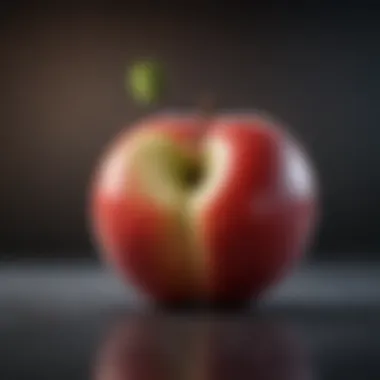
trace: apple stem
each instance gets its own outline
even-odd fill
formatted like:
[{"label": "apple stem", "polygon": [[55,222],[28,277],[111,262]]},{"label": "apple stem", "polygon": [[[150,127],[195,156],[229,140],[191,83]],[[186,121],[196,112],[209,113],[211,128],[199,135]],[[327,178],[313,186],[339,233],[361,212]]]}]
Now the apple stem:
[{"label": "apple stem", "polygon": [[[209,93],[200,97],[198,104],[198,113],[201,120],[200,136],[206,134],[211,124],[211,122],[210,122],[214,115],[216,110],[216,100],[214,95]],[[201,139],[198,140],[201,141]]]},{"label": "apple stem", "polygon": [[214,114],[216,106],[216,102],[215,98],[216,97],[211,94],[205,94],[200,98],[198,106],[199,110],[199,112],[202,118],[208,119]]}]

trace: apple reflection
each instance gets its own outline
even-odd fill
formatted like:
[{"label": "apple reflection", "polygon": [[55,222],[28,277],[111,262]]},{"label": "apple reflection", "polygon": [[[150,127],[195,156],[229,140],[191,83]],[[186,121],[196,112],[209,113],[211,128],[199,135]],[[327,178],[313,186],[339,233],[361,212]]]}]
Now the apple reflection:
[{"label": "apple reflection", "polygon": [[252,379],[263,380],[311,380],[311,371],[305,349],[294,332],[290,328],[271,321],[244,320],[240,318],[221,319],[209,318],[195,318],[191,319],[170,317],[130,317],[113,329],[100,350],[95,370],[95,380],[241,380]]}]

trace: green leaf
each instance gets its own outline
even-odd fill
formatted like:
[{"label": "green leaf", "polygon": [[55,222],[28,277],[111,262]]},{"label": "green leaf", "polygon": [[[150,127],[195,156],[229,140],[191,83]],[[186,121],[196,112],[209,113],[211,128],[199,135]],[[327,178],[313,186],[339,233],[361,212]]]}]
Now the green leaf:
[{"label": "green leaf", "polygon": [[158,62],[150,60],[151,61],[143,61],[135,63],[128,72],[127,79],[127,86],[129,89],[134,100],[141,105],[149,105],[155,103],[161,99],[165,88],[165,77],[163,67]]}]

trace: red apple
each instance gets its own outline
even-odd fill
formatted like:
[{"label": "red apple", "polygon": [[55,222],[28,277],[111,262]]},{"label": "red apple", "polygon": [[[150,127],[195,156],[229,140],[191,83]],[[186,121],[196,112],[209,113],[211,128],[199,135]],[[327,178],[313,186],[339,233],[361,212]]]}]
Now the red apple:
[{"label": "red apple", "polygon": [[287,326],[270,321],[246,320],[242,318],[222,320],[208,319],[176,319],[154,317],[141,320],[128,320],[113,329],[99,350],[94,370],[94,380],[149,380],[154,379],[221,380],[252,380],[310,380],[312,371],[309,356],[303,343],[296,332]]},{"label": "red apple", "polygon": [[156,300],[165,302],[184,301],[223,302],[244,300],[252,296],[258,296],[283,275],[299,260],[307,246],[314,229],[317,203],[316,181],[310,161],[298,142],[279,124],[257,114],[219,114],[207,119],[193,114],[163,114],[150,117],[123,131],[102,157],[93,188],[91,210],[95,237],[104,252],[105,257],[126,279],[131,280]]}]

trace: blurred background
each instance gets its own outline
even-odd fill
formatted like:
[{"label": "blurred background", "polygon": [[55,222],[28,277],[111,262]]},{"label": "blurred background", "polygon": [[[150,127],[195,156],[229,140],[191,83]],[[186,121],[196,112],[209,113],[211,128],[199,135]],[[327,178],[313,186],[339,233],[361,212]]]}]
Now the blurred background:
[{"label": "blurred background", "polygon": [[2,260],[16,260],[23,257],[89,258],[96,257],[87,229],[86,208],[89,181],[98,157],[105,145],[125,126],[147,112],[136,106],[125,90],[125,68],[139,58],[154,58],[164,62],[170,76],[170,90],[161,107],[166,108],[192,107],[201,93],[210,92],[217,94],[220,108],[257,109],[270,112],[290,126],[309,150],[319,174],[322,190],[322,224],[312,251],[314,259],[378,259],[380,250],[379,218],[380,206],[379,144],[380,94],[380,33],[379,14],[376,5],[348,2],[341,6],[337,2],[305,2],[305,6],[293,6],[288,2],[252,2],[248,6],[227,0],[223,6],[209,3],[187,5],[182,3],[165,8],[156,3],[120,4],[110,1],[55,2],[50,5],[17,1],[1,4],[0,35],[0,200],[0,254]]}]

